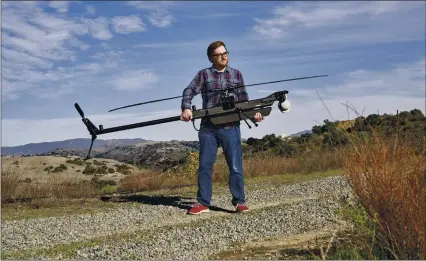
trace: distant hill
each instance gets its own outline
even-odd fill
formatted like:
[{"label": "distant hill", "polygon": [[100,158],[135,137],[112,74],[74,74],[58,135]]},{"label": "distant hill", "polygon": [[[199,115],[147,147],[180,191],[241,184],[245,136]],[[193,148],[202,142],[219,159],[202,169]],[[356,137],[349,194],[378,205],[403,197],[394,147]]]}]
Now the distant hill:
[{"label": "distant hill", "polygon": [[171,141],[155,141],[142,143],[137,145],[119,146],[94,155],[94,157],[99,158],[113,159],[124,163],[133,164],[141,167],[155,169],[163,171],[185,163],[190,152],[195,152],[199,150],[199,141],[183,141],[173,140]]},{"label": "distant hill", "polygon": [[[90,145],[91,139],[87,138],[79,138],[77,139],[72,139],[52,142],[32,143],[19,146],[7,147],[2,147],[1,155],[31,155],[47,153],[47,152],[59,149],[88,149]],[[144,139],[138,138],[133,139],[115,139],[105,140],[99,139],[95,140],[93,146],[93,150],[99,150],[104,151],[105,149],[112,148],[118,146],[128,145],[132,145],[149,141]]]},{"label": "distant hill", "polygon": [[[94,158],[110,159],[125,163],[132,164],[143,167],[154,168],[162,170],[168,169],[184,163],[189,153],[199,149],[199,145],[198,141],[180,141],[176,140],[168,141],[154,141],[142,139],[115,139],[113,140],[95,140],[90,156]],[[72,139],[63,141],[36,143],[13,147],[2,147],[2,155],[9,156],[20,156],[24,157],[31,156],[54,156],[65,157],[76,156],[84,159],[87,155],[91,140],[89,139]]]},{"label": "distant hill", "polygon": [[302,135],[303,134],[309,134],[313,132],[310,130],[305,130],[303,131],[302,131],[289,135],[291,137],[298,137]]},{"label": "distant hill", "polygon": [[[119,139],[105,140],[99,139],[95,140],[90,156],[94,158],[110,159],[129,164],[133,164],[142,167],[164,170],[172,168],[185,163],[190,152],[195,152],[199,150],[199,144],[198,140],[192,141],[175,140],[169,141],[152,141],[139,138],[137,139]],[[65,157],[76,156],[82,158],[86,157],[91,140],[87,138],[82,138],[78,139],[72,139],[52,142],[34,143],[13,147],[2,147],[2,155],[29,156],[56,156]],[[311,133],[310,129],[299,132],[289,136],[299,136],[304,133]],[[242,142],[247,142],[244,138]]]},{"label": "distant hill", "polygon": [[[32,143],[19,146],[6,147],[2,147],[1,155],[56,155],[69,154],[79,156],[86,154],[90,145],[91,139],[87,138],[79,138],[75,139],[71,139],[60,141],[36,143]],[[111,140],[96,139],[92,149],[94,153],[104,152],[108,150],[113,149],[118,146],[134,145],[140,143],[152,142],[151,140],[147,140],[140,138],[133,139],[109,139]],[[289,135],[291,136],[299,136],[305,133],[311,133],[311,130],[306,130]],[[243,142],[247,141],[243,138]],[[186,142],[182,141],[180,142],[184,143]]]}]

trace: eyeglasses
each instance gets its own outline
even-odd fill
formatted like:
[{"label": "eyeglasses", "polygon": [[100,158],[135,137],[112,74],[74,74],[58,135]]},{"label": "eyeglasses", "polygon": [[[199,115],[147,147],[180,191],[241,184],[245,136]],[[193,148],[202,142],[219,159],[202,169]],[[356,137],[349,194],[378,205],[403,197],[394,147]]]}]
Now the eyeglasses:
[{"label": "eyeglasses", "polygon": [[229,54],[229,52],[225,52],[223,53],[213,54],[212,56],[216,58],[221,57],[227,57]]}]

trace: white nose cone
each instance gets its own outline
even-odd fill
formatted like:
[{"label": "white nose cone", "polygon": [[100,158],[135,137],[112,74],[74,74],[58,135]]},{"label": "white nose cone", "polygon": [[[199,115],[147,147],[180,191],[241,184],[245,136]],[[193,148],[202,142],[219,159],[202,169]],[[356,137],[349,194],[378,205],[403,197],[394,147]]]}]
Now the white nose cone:
[{"label": "white nose cone", "polygon": [[284,112],[288,112],[291,111],[291,104],[289,100],[286,100],[282,102],[279,105],[279,107],[280,111],[284,113]]}]

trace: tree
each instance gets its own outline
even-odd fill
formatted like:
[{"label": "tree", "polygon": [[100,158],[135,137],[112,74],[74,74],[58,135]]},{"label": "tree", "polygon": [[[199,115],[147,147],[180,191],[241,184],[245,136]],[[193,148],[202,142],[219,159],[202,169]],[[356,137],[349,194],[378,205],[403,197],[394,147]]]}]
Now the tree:
[{"label": "tree", "polygon": [[314,125],[311,130],[312,130],[312,133],[319,135],[322,133],[322,127],[319,125]]},{"label": "tree", "polygon": [[410,113],[413,117],[414,116],[424,117],[424,115],[421,110],[417,109],[414,109],[410,111]]},{"label": "tree", "polygon": [[367,116],[366,120],[368,123],[369,124],[373,126],[379,125],[381,121],[380,120],[380,116],[377,114],[369,114],[371,115]]}]

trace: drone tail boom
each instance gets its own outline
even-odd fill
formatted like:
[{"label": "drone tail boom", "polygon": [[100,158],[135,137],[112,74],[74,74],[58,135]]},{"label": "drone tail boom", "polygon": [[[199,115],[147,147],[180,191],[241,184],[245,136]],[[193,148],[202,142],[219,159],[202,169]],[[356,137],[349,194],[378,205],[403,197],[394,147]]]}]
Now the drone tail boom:
[{"label": "drone tail boom", "polygon": [[76,109],[82,118],[82,121],[86,127],[90,134],[92,139],[88,154],[86,158],[87,159],[89,158],[92,147],[94,141],[97,137],[99,135],[115,132],[127,130],[137,128],[160,124],[176,121],[180,120],[180,116],[176,116],[172,117],[137,123],[107,128],[103,128],[103,125],[99,125],[99,128],[95,126],[90,119],[86,118],[83,111],[77,102],[74,105]]}]

